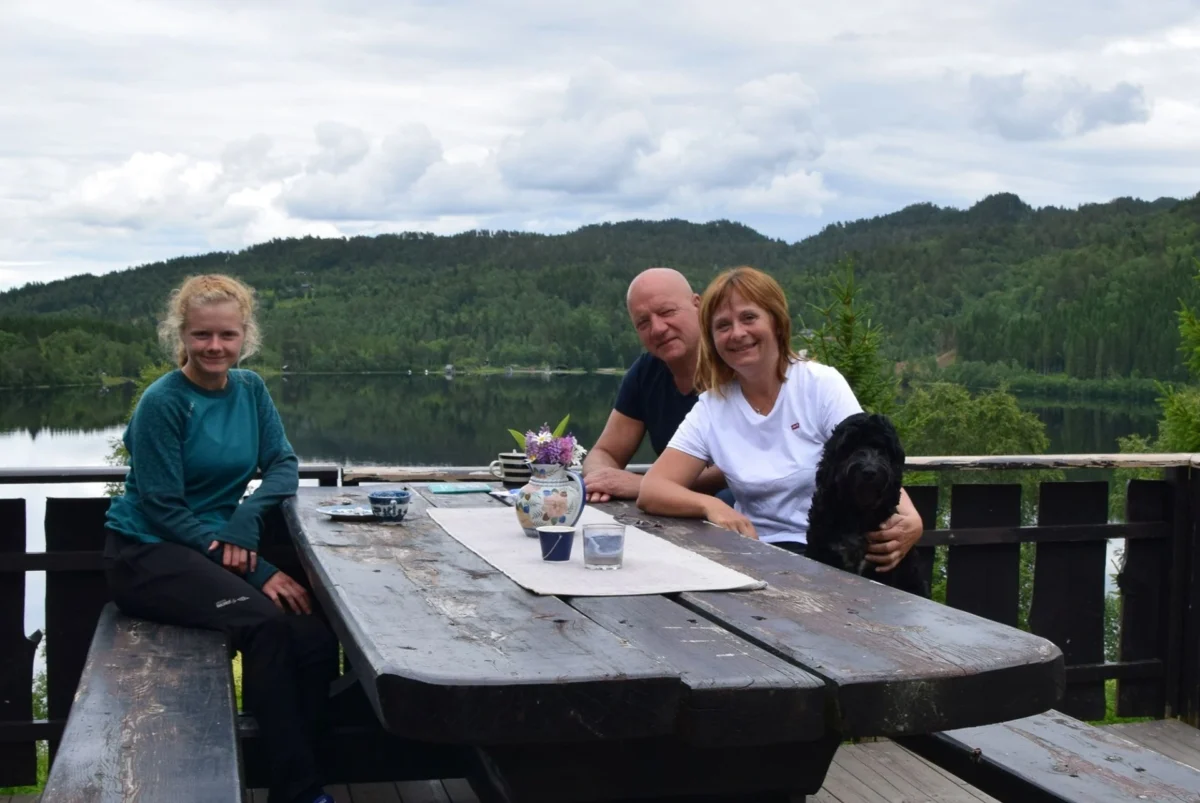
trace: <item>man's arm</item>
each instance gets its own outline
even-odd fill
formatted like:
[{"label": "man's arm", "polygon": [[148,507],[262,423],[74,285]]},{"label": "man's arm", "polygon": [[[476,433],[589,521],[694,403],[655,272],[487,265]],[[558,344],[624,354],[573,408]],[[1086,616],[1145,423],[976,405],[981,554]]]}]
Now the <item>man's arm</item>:
[{"label": "man's arm", "polygon": [[613,409],[599,438],[584,460],[582,470],[587,485],[589,502],[605,502],[613,498],[633,499],[637,497],[643,476],[624,470],[640,444],[645,432],[644,423]]}]

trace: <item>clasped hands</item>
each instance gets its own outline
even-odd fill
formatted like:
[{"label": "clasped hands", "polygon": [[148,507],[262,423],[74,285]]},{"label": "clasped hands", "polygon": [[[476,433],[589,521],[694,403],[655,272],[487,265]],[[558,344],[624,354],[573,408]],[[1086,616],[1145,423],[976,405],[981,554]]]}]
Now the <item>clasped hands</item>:
[{"label": "clasped hands", "polygon": [[[290,610],[297,613],[311,614],[312,608],[307,590],[283,572],[278,570],[264,583],[261,591],[278,607],[286,613]],[[210,553],[222,546],[221,564],[225,569],[243,577],[257,569],[257,553],[234,544],[213,540],[208,547]]]}]

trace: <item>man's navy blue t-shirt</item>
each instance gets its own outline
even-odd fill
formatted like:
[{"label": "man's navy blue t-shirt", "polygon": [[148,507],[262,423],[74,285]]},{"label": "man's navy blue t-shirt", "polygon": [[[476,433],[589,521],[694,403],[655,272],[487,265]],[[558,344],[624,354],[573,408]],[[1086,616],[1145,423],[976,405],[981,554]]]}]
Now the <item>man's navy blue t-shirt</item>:
[{"label": "man's navy blue t-shirt", "polygon": [[655,454],[660,455],[699,397],[696,393],[683,394],[679,392],[669,369],[664,362],[645,352],[634,363],[624,376],[618,392],[615,409],[623,415],[641,421],[645,427]]}]

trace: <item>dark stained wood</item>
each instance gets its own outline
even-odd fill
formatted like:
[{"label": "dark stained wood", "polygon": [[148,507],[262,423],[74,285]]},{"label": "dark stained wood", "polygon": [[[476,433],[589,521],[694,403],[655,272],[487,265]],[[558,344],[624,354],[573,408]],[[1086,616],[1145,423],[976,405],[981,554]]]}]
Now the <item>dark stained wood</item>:
[{"label": "dark stained wood", "polygon": [[88,657],[76,700],[42,797],[42,803],[115,803],[132,800],[211,801],[241,801],[242,788],[235,721],[233,685],[225,636],[215,632],[162,625],[124,617],[110,603],[103,610]]},{"label": "dark stained wood", "polygon": [[[946,601],[949,606],[1011,626],[1018,624],[1020,547],[1017,543],[981,546],[950,546],[947,557],[947,582]],[[950,520],[951,528],[992,527],[1000,526],[1015,527],[1021,523],[1021,486],[1016,484],[996,485],[961,484],[952,489]]]},{"label": "dark stained wood", "polygon": [[1093,664],[1080,664],[1066,667],[1066,675],[1068,687],[1075,684],[1092,683],[1109,679],[1162,679],[1165,673],[1162,661],[1155,659],[1130,662],[1104,662]]},{"label": "dark stained wood", "polygon": [[514,803],[598,803],[602,801],[664,800],[724,803],[759,801],[781,803],[819,790],[838,743],[837,737],[826,737],[820,741],[744,747],[697,748],[669,739],[603,742],[568,750],[547,746],[534,750],[513,746],[479,749],[481,769],[499,800]]},{"label": "dark stained wood", "polygon": [[905,466],[907,471],[932,470],[981,470],[1059,469],[1078,468],[1166,468],[1180,466],[1197,466],[1198,454],[1186,453],[1139,454],[1116,453],[1117,454],[1043,455],[932,456],[908,457]]},{"label": "dark stained wood", "polygon": [[[1079,543],[1039,543],[1037,547],[1029,625],[1032,632],[1054,642],[1063,652],[1066,665],[1101,664],[1105,661],[1104,640],[1106,541]],[[1045,482],[1041,484],[1038,511],[1038,526],[1103,523],[1108,517],[1108,482]],[[1084,720],[1102,719],[1107,708],[1103,680],[1072,682],[1069,674],[1065,696],[1055,708],[1069,715]]]},{"label": "dark stained wood", "polygon": [[[442,782],[437,780],[419,781],[403,782],[396,784],[399,800],[403,803],[450,803],[450,799],[443,786]],[[354,803],[359,803],[356,790]]]},{"label": "dark stained wood", "polygon": [[1174,717],[1180,711],[1182,677],[1184,670],[1182,664],[1184,650],[1183,639],[1186,591],[1185,585],[1189,571],[1190,551],[1195,522],[1190,511],[1190,497],[1189,468],[1175,468],[1167,471],[1167,478],[1172,490],[1172,515],[1173,533],[1168,578],[1165,671],[1165,716]]},{"label": "dark stained wood", "polygon": [[[32,674],[38,639],[28,639],[24,630],[25,579],[23,574],[0,579],[0,722],[32,721]],[[36,745],[32,741],[25,743],[9,743],[0,747],[0,787],[30,785],[36,783],[37,768]],[[26,510],[24,499],[0,499],[0,563],[25,552],[26,547]]]},{"label": "dark stained wood", "polygon": [[407,520],[399,526],[331,522],[314,508],[345,497],[364,504],[368,489],[349,489],[336,497],[324,489],[303,488],[284,508],[304,566],[381,722],[393,733],[417,739],[468,744],[632,738],[672,732],[684,687],[679,678],[557,598],[531,595],[443,532],[425,512],[426,501],[416,494]]},{"label": "dark stained wood", "polygon": [[479,799],[471,785],[466,779],[444,779],[443,786],[452,803],[479,803]]},{"label": "dark stained wood", "polygon": [[1069,803],[1200,803],[1200,770],[1179,763],[1108,732],[1054,711],[1012,722],[906,740],[906,744],[974,786],[1002,800]]},{"label": "dark stained wood", "polygon": [[937,542],[929,537],[938,526],[937,512],[939,499],[939,489],[937,485],[905,487],[906,492],[922,520],[924,532],[915,549],[918,556],[918,566],[926,588],[933,588],[933,572]]},{"label": "dark stained wood", "polygon": [[[46,651],[48,712],[51,719],[67,718],[101,609],[111,599],[103,573],[98,570],[51,572],[46,576]],[[95,551],[103,548],[105,514],[109,504],[109,498],[47,498],[46,503],[45,530],[46,549],[50,552]],[[50,742],[52,761],[57,744]]]},{"label": "dark stained wood", "polygon": [[[1117,580],[1122,597],[1119,658],[1127,662],[1166,658],[1171,544],[1160,540],[1135,540],[1126,542],[1123,567]],[[1172,488],[1162,480],[1134,480],[1127,482],[1126,519],[1132,522],[1170,522],[1173,511]],[[1123,717],[1162,717],[1166,708],[1163,680],[1128,679],[1118,681],[1117,715]]]},{"label": "dark stained wood", "polygon": [[843,744],[836,754],[821,791],[809,799],[811,803],[923,803],[930,800],[939,803],[997,803],[995,799],[973,788],[892,741],[881,740],[859,744]]},{"label": "dark stained wood", "polygon": [[1059,542],[1104,542],[1110,539],[1170,539],[1173,533],[1170,524],[1161,522],[1128,523],[1065,525],[993,527],[974,527],[967,529],[944,529],[925,532],[921,541],[932,546],[1005,544]]},{"label": "dark stained wood", "polygon": [[1105,728],[1123,737],[1174,760],[1200,769],[1200,730],[1178,720],[1167,719],[1147,722],[1114,724]]},{"label": "dark stained wood", "polygon": [[1188,569],[1184,579],[1184,597],[1181,607],[1183,613],[1180,688],[1177,714],[1194,728],[1200,728],[1200,471],[1193,467],[1188,484],[1189,513],[1191,520],[1191,528],[1183,533],[1189,542],[1187,550]]},{"label": "dark stained wood", "polygon": [[680,715],[679,730],[682,739],[699,745],[750,745],[818,739],[825,731],[826,686],[820,679],[735,636],[707,618],[661,596],[573,598],[571,603],[577,610],[666,665],[683,680],[689,691]]},{"label": "dark stained wood", "polygon": [[684,593],[679,600],[730,631],[824,679],[837,689],[836,727],[850,737],[921,732],[1006,720],[1051,708],[1061,694],[1064,681],[1061,651],[1048,641],[811,561],[786,551],[698,521],[649,517],[626,501],[598,505],[626,523],[644,522],[643,529],[769,583],[764,590],[732,593]]},{"label": "dark stained wood", "polygon": [[[122,482],[128,473],[128,466],[85,466],[79,467],[57,466],[53,467],[0,467],[0,485],[11,484],[69,484],[89,482]],[[301,479],[317,479],[321,485],[336,485],[340,470],[337,464],[300,464],[299,475]]]},{"label": "dark stained wood", "polygon": [[102,571],[102,550],[86,550],[75,552],[57,553],[33,552],[0,557],[0,576],[7,574],[22,575],[27,572],[38,571]]}]

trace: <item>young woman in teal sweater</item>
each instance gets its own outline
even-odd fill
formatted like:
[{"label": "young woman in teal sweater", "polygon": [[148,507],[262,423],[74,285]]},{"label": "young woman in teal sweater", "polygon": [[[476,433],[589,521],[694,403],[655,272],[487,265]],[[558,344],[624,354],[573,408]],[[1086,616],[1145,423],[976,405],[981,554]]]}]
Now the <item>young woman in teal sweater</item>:
[{"label": "young woman in teal sweater", "polygon": [[[224,631],[243,656],[243,687],[261,727],[270,766],[270,803],[332,803],[319,781],[316,743],[321,734],[329,685],[336,673],[337,644],[329,629],[313,612],[306,589],[257,555],[262,516],[297,491],[299,465],[263,380],[256,373],[234,367],[260,346],[253,293],[247,286],[225,275],[193,276],[172,294],[159,336],[173,349],[179,367],[150,384],[139,400],[123,438],[130,456],[124,495],[114,498],[107,516],[106,574],[116,605],[129,615],[173,624]],[[249,498],[241,500],[253,475],[261,470],[262,482]]]}]

